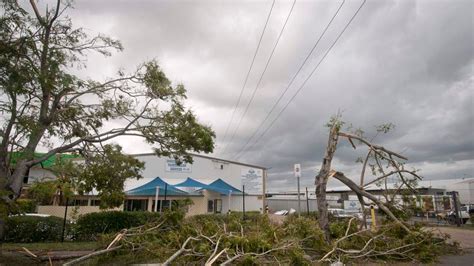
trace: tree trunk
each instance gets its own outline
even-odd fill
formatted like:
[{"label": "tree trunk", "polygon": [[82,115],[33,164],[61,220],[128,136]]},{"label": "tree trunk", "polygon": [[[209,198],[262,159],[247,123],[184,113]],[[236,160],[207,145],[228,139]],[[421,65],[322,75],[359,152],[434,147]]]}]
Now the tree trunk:
[{"label": "tree trunk", "polygon": [[329,224],[328,215],[328,205],[326,199],[326,189],[327,183],[330,173],[331,168],[331,164],[337,144],[338,138],[338,126],[336,122],[330,129],[330,134],[328,143],[322,165],[320,170],[318,174],[315,178],[316,190],[317,203],[318,211],[318,218],[319,224],[321,228],[324,232],[326,241],[330,240]]}]

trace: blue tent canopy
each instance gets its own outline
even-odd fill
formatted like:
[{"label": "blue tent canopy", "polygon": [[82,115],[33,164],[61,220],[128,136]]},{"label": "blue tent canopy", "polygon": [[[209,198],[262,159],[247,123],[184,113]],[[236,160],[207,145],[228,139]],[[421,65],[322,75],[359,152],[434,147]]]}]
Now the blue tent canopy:
[{"label": "blue tent canopy", "polygon": [[174,187],[189,187],[204,188],[208,186],[209,185],[207,185],[189,177],[186,180],[178,184],[174,185]]},{"label": "blue tent canopy", "polygon": [[226,195],[231,194],[235,194],[242,193],[242,191],[232,186],[226,182],[219,178],[219,179],[216,180],[208,185],[206,189],[212,190]]},{"label": "blue tent canopy", "polygon": [[184,191],[178,189],[174,186],[169,184],[164,181],[159,177],[156,177],[156,178],[149,182],[143,185],[133,189],[125,192],[127,194],[125,195],[136,196],[150,196],[155,195],[156,191],[156,187],[159,187],[159,195],[162,196],[162,195],[177,196],[185,195],[189,194]]}]

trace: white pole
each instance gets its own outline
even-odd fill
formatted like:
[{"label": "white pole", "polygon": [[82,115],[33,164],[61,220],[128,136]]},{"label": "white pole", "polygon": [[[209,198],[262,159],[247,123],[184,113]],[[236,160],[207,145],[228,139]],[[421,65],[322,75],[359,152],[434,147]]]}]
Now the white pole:
[{"label": "white pole", "polygon": [[158,208],[158,202],[159,190],[159,186],[156,187],[155,197],[155,201],[154,212],[157,212]]}]

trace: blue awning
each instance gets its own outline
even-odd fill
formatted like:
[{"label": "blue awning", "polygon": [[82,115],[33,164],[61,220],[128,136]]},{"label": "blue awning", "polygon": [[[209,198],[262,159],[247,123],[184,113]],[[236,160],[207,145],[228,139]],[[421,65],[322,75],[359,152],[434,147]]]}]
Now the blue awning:
[{"label": "blue awning", "polygon": [[216,180],[208,185],[206,189],[212,190],[226,195],[231,194],[242,194],[242,191],[236,188],[219,178],[219,179]]},{"label": "blue awning", "polygon": [[174,186],[169,184],[164,181],[159,177],[156,177],[156,178],[149,182],[143,185],[133,189],[125,192],[126,195],[133,196],[154,196],[156,193],[156,187],[159,187],[159,194],[160,196],[164,196],[165,194],[171,196],[184,196],[189,194],[179,189]]},{"label": "blue awning", "polygon": [[190,187],[203,188],[209,186],[207,185],[189,177],[186,180],[178,184],[173,185],[176,187]]}]

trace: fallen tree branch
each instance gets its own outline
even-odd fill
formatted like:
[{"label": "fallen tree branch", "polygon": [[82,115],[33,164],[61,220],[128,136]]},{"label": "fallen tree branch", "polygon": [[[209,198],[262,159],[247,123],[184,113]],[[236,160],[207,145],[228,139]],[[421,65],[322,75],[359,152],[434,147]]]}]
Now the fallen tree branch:
[{"label": "fallen tree branch", "polygon": [[177,251],[162,264],[162,266],[166,266],[168,265],[180,255],[184,252],[188,250],[189,249],[186,249],[187,244],[192,240],[196,241],[201,239],[193,237],[188,237],[179,250]]},{"label": "fallen tree branch", "polygon": [[108,253],[119,249],[123,247],[121,245],[108,249],[106,249],[94,252],[70,261],[62,265],[64,266],[68,266],[76,264],[82,261],[84,261],[93,257],[107,253]]},{"label": "fallen tree branch", "polygon": [[365,197],[371,200],[394,221],[398,223],[405,231],[410,232],[411,232],[410,229],[397,218],[395,216],[384,204],[373,195],[363,190],[356,184],[351,180],[344,175],[343,173],[334,171],[335,172],[333,176],[347,186],[353,191],[357,194]]}]

